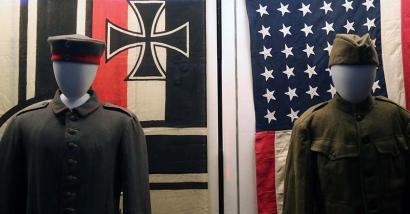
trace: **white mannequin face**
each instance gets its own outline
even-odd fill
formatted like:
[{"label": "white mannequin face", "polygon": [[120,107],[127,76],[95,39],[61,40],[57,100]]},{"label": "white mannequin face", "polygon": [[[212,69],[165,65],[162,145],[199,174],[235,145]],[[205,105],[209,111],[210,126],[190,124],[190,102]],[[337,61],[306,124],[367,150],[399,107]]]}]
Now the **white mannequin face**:
[{"label": "white mannequin face", "polygon": [[63,94],[69,99],[77,99],[83,96],[91,86],[95,78],[96,72],[98,68],[98,65],[92,64],[80,63],[74,62],[70,62],[54,61],[53,64],[54,74],[58,85]]},{"label": "white mannequin face", "polygon": [[349,102],[354,103],[359,103],[365,100],[371,93],[372,87],[375,80],[376,73],[377,67],[374,65],[335,65],[331,67],[332,77],[333,82],[336,90],[342,98]]}]

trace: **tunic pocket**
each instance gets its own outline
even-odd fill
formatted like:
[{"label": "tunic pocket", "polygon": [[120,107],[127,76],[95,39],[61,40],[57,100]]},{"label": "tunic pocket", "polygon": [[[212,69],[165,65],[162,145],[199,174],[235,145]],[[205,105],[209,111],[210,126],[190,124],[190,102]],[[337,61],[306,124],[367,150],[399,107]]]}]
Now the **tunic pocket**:
[{"label": "tunic pocket", "polygon": [[384,193],[383,197],[385,201],[393,200],[396,201],[400,201],[404,190],[406,185],[406,164],[407,166],[406,158],[408,154],[408,147],[405,138],[402,136],[395,136],[390,138],[381,140],[376,140],[374,143],[376,150],[379,155],[378,160],[378,165],[379,173],[382,185],[381,188]]},{"label": "tunic pocket", "polygon": [[374,145],[376,148],[377,152],[379,152],[379,154],[386,155],[390,155],[394,157],[396,157],[400,155],[399,145],[403,150],[408,150],[406,143],[402,137],[394,137],[396,138],[391,138],[383,140],[376,141],[375,140]]},{"label": "tunic pocket", "polygon": [[355,202],[356,196],[360,195],[360,190],[357,173],[359,169],[359,160],[360,150],[357,143],[338,140],[314,140],[311,145],[310,149],[313,154],[315,165],[315,176],[317,176],[317,184],[325,200],[339,203],[350,204]]}]

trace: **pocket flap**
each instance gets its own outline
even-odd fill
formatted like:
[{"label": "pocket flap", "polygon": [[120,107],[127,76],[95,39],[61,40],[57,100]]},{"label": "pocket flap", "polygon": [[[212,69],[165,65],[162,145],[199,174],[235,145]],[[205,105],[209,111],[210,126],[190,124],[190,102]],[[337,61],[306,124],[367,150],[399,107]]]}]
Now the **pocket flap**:
[{"label": "pocket flap", "polygon": [[310,149],[313,151],[321,153],[327,156],[332,160],[336,160],[342,158],[347,158],[358,157],[360,153],[360,151],[358,145],[354,144],[348,144],[341,142],[329,140],[317,140],[313,141]]},{"label": "pocket flap", "polygon": [[399,151],[398,144],[400,144],[399,140],[395,138],[391,138],[383,140],[377,141],[374,144],[377,150],[380,154],[384,154],[388,155],[397,156],[399,155]]}]

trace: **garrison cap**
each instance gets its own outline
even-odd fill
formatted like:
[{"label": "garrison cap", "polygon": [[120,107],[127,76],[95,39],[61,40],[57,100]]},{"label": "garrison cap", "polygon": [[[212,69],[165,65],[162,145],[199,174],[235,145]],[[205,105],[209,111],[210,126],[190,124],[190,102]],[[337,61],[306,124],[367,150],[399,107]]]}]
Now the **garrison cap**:
[{"label": "garrison cap", "polygon": [[379,66],[379,62],[377,52],[368,33],[361,37],[357,35],[351,34],[337,34],[335,38],[333,43],[333,47],[330,54],[329,61],[329,67],[336,65],[360,65],[371,64]]},{"label": "garrison cap", "polygon": [[52,56],[51,59],[53,61],[58,61],[77,62],[93,64],[100,64],[100,59],[103,53],[105,48],[105,44],[103,41],[95,39],[83,35],[75,34],[70,35],[66,35],[52,36],[48,38],[48,42],[50,46]]}]

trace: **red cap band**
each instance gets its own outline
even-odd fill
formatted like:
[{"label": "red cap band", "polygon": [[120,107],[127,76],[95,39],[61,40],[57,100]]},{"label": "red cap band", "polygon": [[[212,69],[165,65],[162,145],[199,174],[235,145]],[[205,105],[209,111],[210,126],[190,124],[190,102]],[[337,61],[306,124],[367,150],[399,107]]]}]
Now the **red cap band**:
[{"label": "red cap band", "polygon": [[100,64],[100,60],[101,56],[83,55],[66,55],[57,53],[53,53],[51,59],[53,61],[61,61],[78,62],[94,64]]}]

